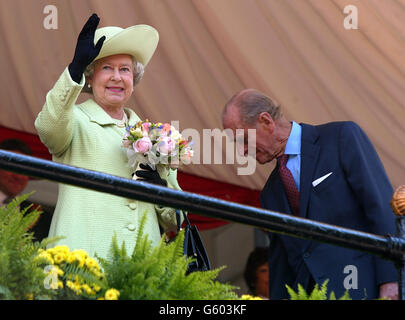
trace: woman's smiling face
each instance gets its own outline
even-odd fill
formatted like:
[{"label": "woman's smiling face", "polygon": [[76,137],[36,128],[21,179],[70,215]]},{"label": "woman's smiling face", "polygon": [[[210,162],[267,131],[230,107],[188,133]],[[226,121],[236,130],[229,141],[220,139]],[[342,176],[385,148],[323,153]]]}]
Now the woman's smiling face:
[{"label": "woman's smiling face", "polygon": [[133,92],[133,60],[130,55],[122,54],[105,57],[95,63],[93,76],[88,81],[92,88],[95,101],[103,108],[122,108],[124,105],[130,98]]}]

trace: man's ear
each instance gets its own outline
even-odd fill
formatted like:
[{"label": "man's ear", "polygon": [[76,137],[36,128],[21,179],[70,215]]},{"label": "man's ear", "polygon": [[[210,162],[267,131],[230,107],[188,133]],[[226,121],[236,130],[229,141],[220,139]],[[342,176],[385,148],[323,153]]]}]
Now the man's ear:
[{"label": "man's ear", "polygon": [[265,130],[269,130],[271,134],[274,130],[275,123],[271,116],[268,112],[263,112],[259,114],[258,119],[257,121],[258,125],[262,126]]}]

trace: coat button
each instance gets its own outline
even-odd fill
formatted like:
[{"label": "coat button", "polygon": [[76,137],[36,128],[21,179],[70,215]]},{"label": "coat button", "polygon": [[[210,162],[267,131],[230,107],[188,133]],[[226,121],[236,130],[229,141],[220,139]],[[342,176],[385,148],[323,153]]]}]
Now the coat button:
[{"label": "coat button", "polygon": [[133,231],[136,229],[135,225],[134,224],[130,224],[127,226],[128,230]]},{"label": "coat button", "polygon": [[129,209],[135,210],[137,207],[137,203],[136,202],[132,202],[127,205],[131,208]]},{"label": "coat button", "polygon": [[308,259],[310,257],[310,253],[306,252],[305,251],[304,256],[303,254],[304,259]]}]

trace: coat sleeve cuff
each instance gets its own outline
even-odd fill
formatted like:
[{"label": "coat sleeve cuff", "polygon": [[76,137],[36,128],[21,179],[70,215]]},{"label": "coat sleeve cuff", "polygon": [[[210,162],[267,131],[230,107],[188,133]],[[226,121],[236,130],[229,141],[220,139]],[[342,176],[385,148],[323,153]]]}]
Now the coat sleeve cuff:
[{"label": "coat sleeve cuff", "polygon": [[177,231],[177,226],[176,211],[174,208],[159,206],[161,205],[155,205],[155,210],[157,214],[159,222],[159,223],[166,233],[166,231],[172,231],[174,232]]}]

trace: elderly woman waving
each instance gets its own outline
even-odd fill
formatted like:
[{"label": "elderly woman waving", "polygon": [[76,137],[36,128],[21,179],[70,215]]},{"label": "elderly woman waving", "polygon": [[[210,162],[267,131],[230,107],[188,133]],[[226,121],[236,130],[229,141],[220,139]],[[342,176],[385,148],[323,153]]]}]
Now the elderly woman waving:
[{"label": "elderly woman waving", "polygon": [[[34,123],[42,142],[47,146],[53,156],[53,160],[65,164],[103,172],[118,176],[131,178],[131,170],[127,165],[126,151],[122,147],[122,138],[125,132],[125,123],[133,125],[140,120],[133,110],[124,107],[132,95],[135,86],[142,77],[144,69],[155,51],[159,39],[158,32],[148,25],[137,25],[124,29],[116,27],[107,27],[96,29],[100,19],[94,13],[86,23],[79,35],[73,60],[66,69],[46,96],[46,103]],[[121,245],[124,240],[128,251],[132,252],[135,245],[135,233],[139,225],[140,218],[146,211],[147,215],[145,231],[156,246],[161,237],[159,224],[165,229],[176,228],[176,215],[173,209],[71,186],[60,184],[57,203],[50,230],[49,236],[66,236],[58,243],[67,245],[72,249],[84,249],[91,255],[106,257],[114,234]],[[145,172],[135,173],[145,181],[178,189],[176,170],[171,173],[166,180],[162,179],[157,172],[147,167]],[[74,104],[82,90],[92,93],[93,98],[78,105]]]}]

